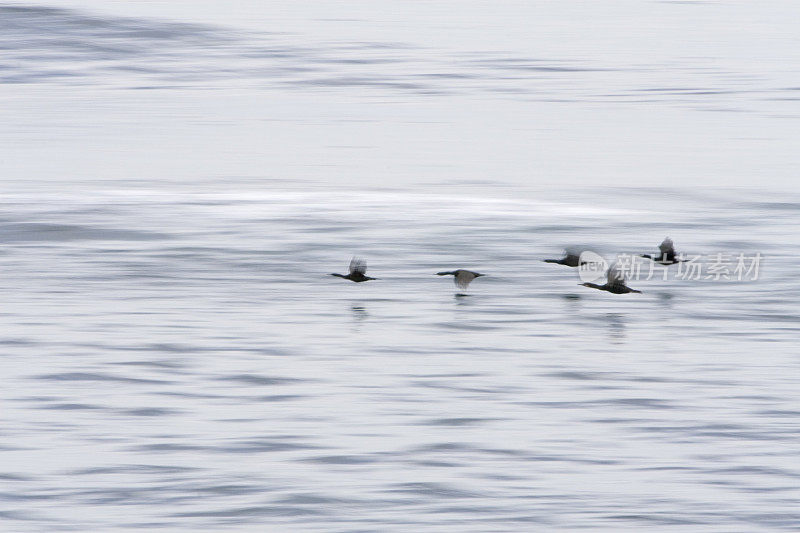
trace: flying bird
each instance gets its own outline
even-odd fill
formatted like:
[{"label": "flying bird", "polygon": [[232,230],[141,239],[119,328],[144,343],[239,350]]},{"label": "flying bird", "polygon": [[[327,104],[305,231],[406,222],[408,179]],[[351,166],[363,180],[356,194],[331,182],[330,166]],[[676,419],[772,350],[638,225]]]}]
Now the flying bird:
[{"label": "flying bird", "polygon": [[351,260],[349,267],[349,274],[345,275],[336,273],[329,274],[331,275],[355,282],[363,282],[371,280],[377,280],[378,278],[369,277],[365,275],[367,268],[367,264],[365,260],[354,257]]},{"label": "flying bird", "polygon": [[565,265],[571,267],[577,267],[581,264],[580,257],[580,252],[576,252],[575,250],[566,250],[564,256],[560,259],[544,259],[543,261],[547,263],[552,263]]},{"label": "flying bird", "polygon": [[593,283],[584,283],[581,285],[588,287],[610,292],[615,294],[636,293],[641,293],[641,291],[630,288],[625,283],[624,271],[622,269],[617,263],[608,268],[607,277],[607,281],[604,285],[600,285]]},{"label": "flying bird", "polygon": [[653,256],[646,254],[642,254],[641,257],[647,258],[664,265],[675,264],[686,260],[676,258],[676,254],[673,241],[667,236],[659,246],[659,255]]},{"label": "flying bird", "polygon": [[466,290],[471,281],[478,277],[484,276],[486,275],[467,270],[459,269],[458,270],[447,272],[439,272],[435,275],[443,276],[448,275],[453,275],[455,285],[462,290]]}]

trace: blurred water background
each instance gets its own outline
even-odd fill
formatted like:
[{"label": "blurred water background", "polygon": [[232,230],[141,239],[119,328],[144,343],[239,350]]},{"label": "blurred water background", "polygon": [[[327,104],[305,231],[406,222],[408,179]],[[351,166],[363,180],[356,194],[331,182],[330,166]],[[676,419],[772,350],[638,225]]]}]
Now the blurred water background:
[{"label": "blurred water background", "polygon": [[[0,402],[0,517],[3,531],[487,531],[604,530],[771,531],[800,529],[800,401],[797,148],[800,137],[800,6],[792,2],[633,1],[605,2],[261,2],[63,0],[56,4],[0,3],[0,265]],[[687,254],[762,254],[758,281],[631,280],[644,294],[613,295],[581,287],[575,269],[541,262],[571,245],[588,245],[610,258],[617,253],[652,253],[667,234]],[[364,256],[378,281],[356,285],[327,275],[345,271],[352,254]],[[457,267],[485,272],[462,298],[437,272]]]}]

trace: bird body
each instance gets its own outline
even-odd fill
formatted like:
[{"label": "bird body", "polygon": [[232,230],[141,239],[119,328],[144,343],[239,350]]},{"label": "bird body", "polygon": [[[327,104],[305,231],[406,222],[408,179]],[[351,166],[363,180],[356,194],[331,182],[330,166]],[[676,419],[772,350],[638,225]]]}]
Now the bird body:
[{"label": "bird body", "polygon": [[565,265],[571,267],[578,267],[582,263],[580,259],[580,253],[576,253],[575,251],[567,250],[564,256],[560,259],[544,259],[543,261],[547,263],[552,263]]},{"label": "bird body", "polygon": [[581,284],[584,286],[617,294],[634,293],[641,293],[641,291],[630,288],[625,283],[625,278],[623,270],[619,266],[617,263],[608,268],[606,284],[600,285],[588,282]]},{"label": "bird body", "polygon": [[668,237],[666,237],[659,246],[659,255],[653,256],[646,254],[642,254],[641,257],[647,258],[664,265],[675,264],[686,260],[676,258],[676,254],[673,241]]},{"label": "bird body", "polygon": [[587,283],[589,282],[581,284],[584,286],[601,290],[609,292],[616,294],[633,293],[640,293],[643,291],[636,290],[626,286],[627,285],[609,284],[600,285],[593,283]]},{"label": "bird body", "polygon": [[365,260],[354,257],[351,260],[349,267],[349,273],[346,275],[335,273],[330,274],[330,275],[356,282],[363,282],[371,280],[376,280],[379,278],[375,278],[366,276],[367,264]]},{"label": "bird body", "polygon": [[464,290],[467,288],[471,281],[478,277],[486,275],[462,269],[458,269],[458,270],[446,272],[438,272],[437,275],[441,276],[450,275],[454,275],[454,282],[457,287]]}]

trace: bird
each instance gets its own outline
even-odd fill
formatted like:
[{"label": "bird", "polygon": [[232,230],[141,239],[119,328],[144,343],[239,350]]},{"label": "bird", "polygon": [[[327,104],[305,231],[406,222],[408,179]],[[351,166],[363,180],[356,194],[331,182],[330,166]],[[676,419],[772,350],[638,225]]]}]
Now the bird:
[{"label": "bird", "polygon": [[639,256],[650,259],[661,264],[668,265],[675,264],[686,260],[676,258],[676,255],[673,242],[669,237],[666,237],[659,246],[660,255],[653,256],[646,254],[642,254]]},{"label": "bird", "polygon": [[563,258],[559,259],[544,259],[543,261],[547,263],[552,263],[565,265],[571,267],[577,267],[581,264],[580,257],[580,253],[573,250],[566,250]]},{"label": "bird", "polygon": [[607,277],[607,281],[604,285],[600,285],[593,283],[582,283],[581,285],[588,287],[606,291],[616,294],[635,293],[641,293],[641,291],[630,288],[625,283],[624,273],[617,263],[608,268]]},{"label": "bird", "polygon": [[441,276],[450,275],[454,275],[454,282],[457,287],[463,290],[466,290],[471,281],[478,277],[485,276],[485,274],[478,273],[462,269],[452,271],[439,272],[435,275]]},{"label": "bird", "polygon": [[367,264],[365,260],[359,258],[353,257],[349,265],[349,274],[345,275],[336,273],[329,274],[332,276],[338,277],[355,282],[363,282],[371,280],[376,280],[380,278],[369,277],[365,275],[367,268]]}]

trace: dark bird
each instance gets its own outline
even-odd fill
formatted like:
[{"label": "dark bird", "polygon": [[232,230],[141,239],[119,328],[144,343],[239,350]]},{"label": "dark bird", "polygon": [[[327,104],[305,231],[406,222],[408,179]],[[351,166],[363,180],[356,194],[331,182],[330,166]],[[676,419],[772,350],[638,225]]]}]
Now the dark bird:
[{"label": "dark bird", "polygon": [[600,285],[593,283],[584,283],[581,285],[588,287],[606,291],[616,294],[635,293],[641,293],[641,291],[630,288],[625,283],[625,279],[623,271],[618,265],[614,264],[608,269],[607,276],[607,281],[604,285]]},{"label": "dark bird", "polygon": [[335,273],[330,274],[330,275],[353,281],[354,282],[363,282],[371,280],[377,280],[378,278],[369,277],[365,275],[367,268],[367,264],[365,260],[353,257],[351,260],[349,267],[349,274],[346,275]]},{"label": "dark bird", "polygon": [[560,259],[544,259],[543,261],[547,263],[552,263],[565,265],[571,267],[578,267],[581,262],[580,259],[580,252],[572,250],[566,250],[564,256]]},{"label": "dark bird", "polygon": [[659,254],[655,256],[652,256],[648,254],[642,254],[641,257],[647,258],[664,265],[675,264],[686,260],[676,258],[676,254],[673,241],[667,236],[659,246]]},{"label": "dark bird", "polygon": [[454,275],[454,282],[457,287],[463,290],[466,290],[471,281],[478,277],[484,276],[486,275],[467,270],[459,269],[458,270],[447,272],[438,272],[437,275],[441,276],[450,275]]}]

